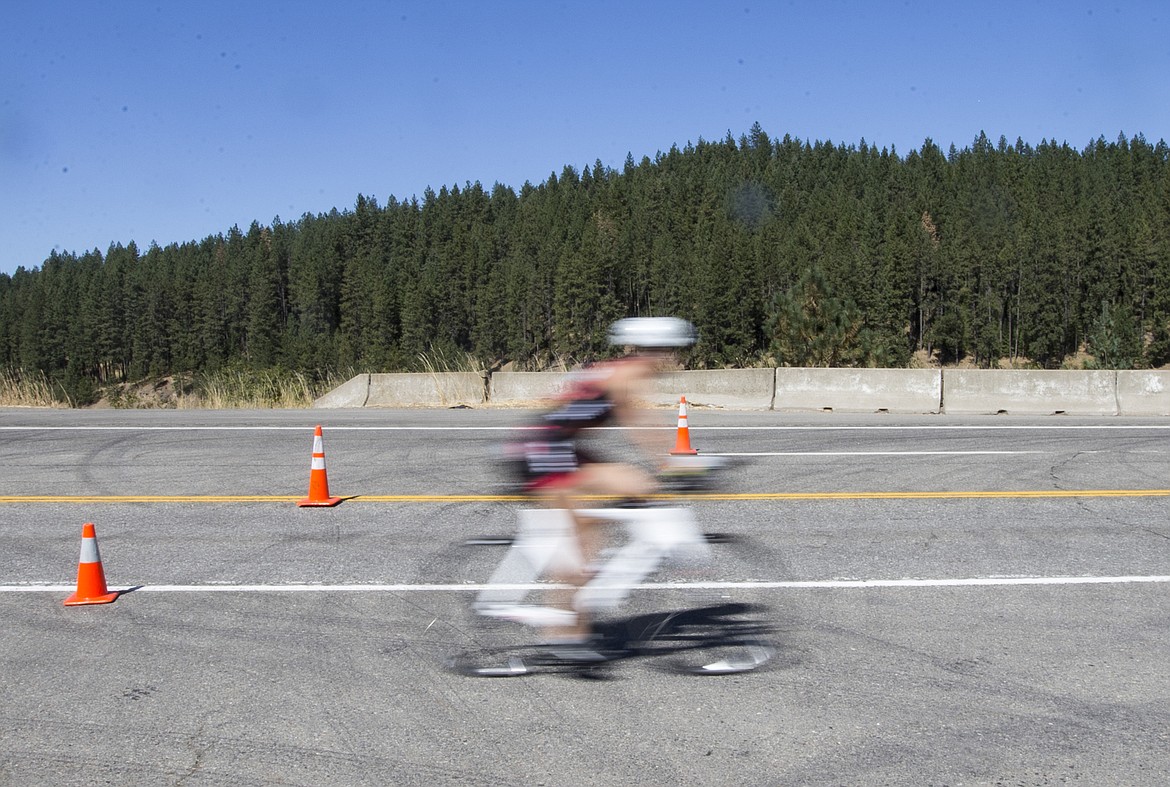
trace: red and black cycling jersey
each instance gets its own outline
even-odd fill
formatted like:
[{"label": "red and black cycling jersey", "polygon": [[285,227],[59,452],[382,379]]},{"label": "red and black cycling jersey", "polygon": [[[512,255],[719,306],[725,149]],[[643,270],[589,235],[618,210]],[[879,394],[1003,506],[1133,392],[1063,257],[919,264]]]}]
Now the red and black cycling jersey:
[{"label": "red and black cycling jersey", "polygon": [[580,430],[604,425],[613,417],[615,404],[605,390],[592,390],[585,388],[577,393],[585,395],[566,401],[554,410],[543,415],[541,420],[544,425],[556,431],[559,437],[566,439],[573,439]]},{"label": "red and black cycling jersey", "polygon": [[605,425],[614,417],[616,407],[607,385],[614,366],[618,361],[591,367],[583,371],[579,379],[559,397],[557,406],[543,414],[536,434],[529,434],[525,440],[510,447],[509,455],[518,467],[525,488],[531,491],[565,482],[583,465],[598,461],[581,447],[579,443],[581,430]]}]

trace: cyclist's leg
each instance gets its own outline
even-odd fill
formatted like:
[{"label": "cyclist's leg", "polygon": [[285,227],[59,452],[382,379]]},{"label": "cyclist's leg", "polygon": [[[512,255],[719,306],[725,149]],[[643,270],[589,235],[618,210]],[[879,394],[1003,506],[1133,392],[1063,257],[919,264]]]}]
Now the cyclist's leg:
[{"label": "cyclist's leg", "polygon": [[[709,557],[709,548],[694,522],[693,512],[686,508],[652,508],[620,510],[620,519],[631,539],[617,551],[576,595],[576,606],[578,610],[594,611],[614,608],[626,599],[633,587],[656,571],[668,555],[704,561]],[[595,512],[586,509],[582,514],[589,516]]]},{"label": "cyclist's leg", "polygon": [[507,608],[522,603],[529,592],[524,586],[549,572],[550,566],[580,563],[575,543],[572,520],[565,510],[541,508],[537,509],[524,509],[518,512],[519,523],[517,536],[504,558],[487,581],[487,587],[477,595],[473,606],[483,614],[493,614],[493,610],[506,612]]},{"label": "cyclist's leg", "polygon": [[[573,607],[573,599],[577,590],[585,582],[587,565],[593,560],[594,530],[597,523],[580,519],[573,513],[576,483],[563,485],[541,492],[541,500],[550,508],[564,512],[570,525],[566,535],[566,556],[570,555],[575,559],[563,559],[550,562],[547,567],[547,578],[566,586],[549,590],[546,594],[548,606],[564,612],[566,616],[562,624],[545,626],[542,633],[548,642],[571,642],[582,641],[589,636],[590,628],[588,620],[576,613]],[[579,472],[573,474],[575,479]]]},{"label": "cyclist's leg", "polygon": [[656,483],[652,476],[637,466],[623,463],[592,463],[583,465],[576,475],[575,491],[584,495],[610,495],[633,499],[643,498],[655,491]]},{"label": "cyclist's leg", "polygon": [[583,498],[594,495],[608,495],[631,498],[644,497],[653,491],[655,484],[653,478],[638,468],[630,465],[603,463],[585,463],[573,474],[570,481],[554,489],[548,490],[546,499],[554,506],[568,510],[572,517],[575,538],[582,563],[578,566],[564,566],[565,570],[554,577],[569,587],[552,593],[551,606],[576,613],[576,622],[572,625],[548,627],[544,632],[551,640],[583,641],[593,632],[588,610],[575,603],[578,591],[593,577],[588,567],[595,562],[605,541],[606,529],[610,524],[604,520],[580,514],[586,502]]}]

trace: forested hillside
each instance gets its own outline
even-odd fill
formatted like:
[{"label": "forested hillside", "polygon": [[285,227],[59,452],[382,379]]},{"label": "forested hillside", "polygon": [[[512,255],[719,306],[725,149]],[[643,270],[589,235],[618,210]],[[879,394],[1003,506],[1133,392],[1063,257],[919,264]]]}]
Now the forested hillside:
[{"label": "forested hillside", "polygon": [[1096,141],[1081,150],[1057,143],[992,142],[982,135],[964,149],[941,150],[929,140],[908,155],[869,146],[772,139],[757,125],[744,137],[692,144],[614,169],[568,167],[539,184],[453,187],[384,205],[360,195],[352,209],[231,231],[195,242],[142,249],[130,243],[79,255],[54,253],[40,267],[0,276],[0,368],[42,371],[78,401],[112,381],[225,368],[388,371],[418,369],[421,353],[472,354],[486,364],[510,359],[526,369],[605,354],[605,326],[622,315],[673,314],[696,322],[702,339],[686,360],[693,369],[729,365],[906,365],[918,349],[947,362],[965,358],[985,367],[1008,357],[1054,368],[1083,348],[1103,367],[1159,366],[1170,361],[1170,163],[1167,146],[1138,137]]}]

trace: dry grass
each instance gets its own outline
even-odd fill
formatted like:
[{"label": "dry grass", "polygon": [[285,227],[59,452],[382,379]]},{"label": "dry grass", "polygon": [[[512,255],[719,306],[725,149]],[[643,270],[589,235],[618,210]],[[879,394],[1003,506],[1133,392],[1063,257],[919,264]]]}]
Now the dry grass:
[{"label": "dry grass", "polygon": [[337,373],[317,382],[305,373],[280,370],[266,370],[260,371],[232,369],[192,377],[188,375],[111,386],[99,405],[119,409],[308,409],[318,397],[352,377],[352,373]]},{"label": "dry grass", "polygon": [[315,399],[348,378],[331,377],[320,383],[315,383],[302,372],[246,371],[235,370],[210,374],[198,380],[191,391],[176,397],[175,406],[180,409],[295,409],[311,407]]},{"label": "dry grass", "polygon": [[6,369],[0,371],[0,406],[68,408],[71,404],[67,401],[61,402],[54,396],[53,387],[42,372],[27,374],[18,370]]},{"label": "dry grass", "polygon": [[440,349],[433,349],[429,352],[419,353],[418,358],[424,373],[431,374],[454,372],[464,372],[481,373],[484,369],[483,365],[473,354],[466,352],[458,352],[451,355]]}]

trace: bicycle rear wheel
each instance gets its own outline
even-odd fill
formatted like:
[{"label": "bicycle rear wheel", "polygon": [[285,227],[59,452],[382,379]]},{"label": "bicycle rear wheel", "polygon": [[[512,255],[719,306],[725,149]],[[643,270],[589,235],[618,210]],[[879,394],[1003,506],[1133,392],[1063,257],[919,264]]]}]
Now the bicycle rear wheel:
[{"label": "bicycle rear wheel", "polygon": [[545,645],[519,645],[515,646],[491,647],[468,650],[451,656],[448,660],[448,667],[460,674],[471,677],[501,678],[518,677],[539,673],[565,673],[577,678],[598,679],[606,677],[605,672],[611,656],[584,648],[558,648]]},{"label": "bicycle rear wheel", "polygon": [[518,677],[535,672],[533,654],[523,647],[513,648],[490,648],[464,651],[450,656],[447,661],[447,666],[457,673],[472,677]]}]

